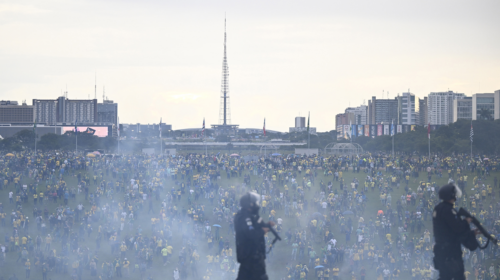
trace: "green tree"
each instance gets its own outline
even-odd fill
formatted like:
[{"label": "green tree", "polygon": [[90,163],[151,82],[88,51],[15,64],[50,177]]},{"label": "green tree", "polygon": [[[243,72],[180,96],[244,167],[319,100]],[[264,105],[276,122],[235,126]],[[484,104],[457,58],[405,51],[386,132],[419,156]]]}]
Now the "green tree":
[{"label": "green tree", "polygon": [[[445,154],[460,153],[470,153],[470,132],[471,124],[470,120],[460,120],[447,126],[441,126],[436,130],[431,132],[430,144],[432,153],[441,153]],[[500,144],[497,140],[500,136],[500,120],[491,121],[481,120],[477,120],[472,123],[474,130],[474,136],[472,144],[474,153],[490,154],[500,152]],[[394,140],[395,152],[411,154],[417,152],[421,154],[428,154],[429,142],[426,128],[422,126],[417,126],[414,131],[404,133],[396,134]],[[390,152],[392,149],[392,137],[388,136],[379,136],[374,138],[360,137],[356,138],[355,142],[359,143],[365,150],[372,152],[377,152],[381,151]]]},{"label": "green tree", "polygon": [[38,142],[38,147],[42,150],[53,150],[60,149],[61,147],[59,142],[60,142],[61,135],[58,135],[53,133],[49,133],[44,135],[43,135]]},{"label": "green tree", "polygon": [[22,142],[22,146],[23,146],[30,149],[34,148],[35,134],[33,130],[32,130],[24,129],[26,130],[22,130],[16,133],[13,137],[18,139],[21,144]]}]

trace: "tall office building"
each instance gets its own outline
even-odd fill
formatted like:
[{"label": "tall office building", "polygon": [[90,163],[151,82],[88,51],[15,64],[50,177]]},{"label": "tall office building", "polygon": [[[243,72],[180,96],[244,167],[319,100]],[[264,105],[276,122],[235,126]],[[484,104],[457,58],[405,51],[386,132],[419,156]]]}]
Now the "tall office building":
[{"label": "tall office building", "polygon": [[57,123],[57,117],[58,113],[57,106],[58,103],[57,100],[49,100],[33,99],[33,105],[34,109],[33,116],[33,122],[42,123],[49,125],[53,125]]},{"label": "tall office building", "polygon": [[360,105],[360,106],[352,108],[347,108],[345,111],[346,114],[352,114],[353,116],[348,118],[353,120],[351,124],[356,124],[363,125],[368,124],[367,121],[367,116],[368,106],[364,105]]},{"label": "tall office building", "polygon": [[19,106],[17,101],[0,101],[0,123],[16,124],[23,123],[33,123],[33,106],[29,106],[25,103]]},{"label": "tall office building", "polygon": [[58,104],[59,122],[68,123],[73,123],[77,121],[80,123],[95,123],[97,120],[97,99],[83,100],[71,100],[64,97],[58,97]]},{"label": "tall office building", "polygon": [[472,100],[472,119],[474,120],[490,118],[495,120],[500,119],[500,90],[498,90],[493,93],[478,93],[473,95]]},{"label": "tall office building", "polygon": [[305,127],[305,117],[296,117],[295,120],[295,126],[296,128],[301,127]]},{"label": "tall office building", "polygon": [[[337,114],[336,117],[335,122],[335,126],[337,127],[341,125],[346,125],[350,123],[352,124],[354,121],[354,115],[346,113],[341,113],[343,114]],[[351,117],[351,119],[348,118]]]},{"label": "tall office building", "polygon": [[453,100],[453,122],[455,122],[461,119],[470,120],[472,119],[472,97],[465,97],[462,99],[457,99]]},{"label": "tall office building", "polygon": [[74,123],[76,120],[79,123],[93,123],[97,122],[97,99],[83,100],[72,100],[62,96],[54,100],[49,100],[33,99],[34,112],[33,121],[37,121],[39,123],[44,123],[48,125],[54,125],[57,123]]},{"label": "tall office building", "polygon": [[428,124],[428,108],[427,103],[428,98],[426,97],[422,98],[424,99],[418,99],[418,105],[419,103],[417,115],[418,121],[417,119],[417,124],[423,126]]},{"label": "tall office building", "polygon": [[112,100],[103,100],[103,103],[98,103],[97,106],[97,122],[100,123],[104,123],[117,124],[118,118],[118,104],[113,102]]},{"label": "tall office building", "polygon": [[[416,107],[416,100],[415,95],[409,92],[405,92],[400,96],[397,97],[398,103],[398,115],[397,124],[408,125],[413,125],[417,124]],[[396,123],[396,119],[394,122]]]},{"label": "tall office building", "polygon": [[398,102],[397,98],[393,99],[377,99],[374,95],[371,100],[368,101],[368,124],[390,124],[392,121],[397,122],[398,118]]},{"label": "tall office building", "polygon": [[460,99],[464,99],[465,95],[462,93],[454,93],[452,90],[447,92],[431,92],[428,97],[427,103],[428,117],[428,122],[432,125],[447,125],[453,122],[453,100]]}]

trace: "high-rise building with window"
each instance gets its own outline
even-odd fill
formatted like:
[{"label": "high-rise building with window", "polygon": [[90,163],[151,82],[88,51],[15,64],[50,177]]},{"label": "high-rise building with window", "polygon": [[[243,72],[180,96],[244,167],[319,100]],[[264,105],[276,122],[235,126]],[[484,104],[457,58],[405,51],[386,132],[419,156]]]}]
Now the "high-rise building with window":
[{"label": "high-rise building with window", "polygon": [[393,121],[398,124],[409,125],[413,125],[417,124],[416,107],[416,99],[415,95],[409,92],[406,92],[401,95],[397,97],[398,103],[398,119]]},{"label": "high-rise building with window", "polygon": [[118,118],[118,104],[113,102],[112,100],[103,100],[103,103],[98,103],[97,106],[97,122],[100,123],[104,123],[117,124]]},{"label": "high-rise building with window", "polygon": [[29,106],[25,103],[19,106],[17,101],[0,101],[0,123],[18,124],[21,123],[33,123],[33,106]]},{"label": "high-rise building with window", "polygon": [[473,95],[472,100],[472,120],[485,119],[500,119],[500,90],[498,90],[493,93],[478,93]]},{"label": "high-rise building with window", "polygon": [[462,99],[457,99],[453,100],[453,122],[455,122],[461,119],[470,120],[472,119],[472,97],[465,97]]},{"label": "high-rise building with window", "polygon": [[57,123],[58,119],[57,120],[58,112],[58,100],[49,100],[37,99],[33,99],[33,105],[34,109],[33,116],[33,122],[42,123],[49,125],[53,125]]},{"label": "high-rise building with window", "polygon": [[458,99],[462,99],[466,96],[462,93],[456,93],[452,91],[447,92],[431,92],[428,97],[427,102],[428,118],[428,122],[432,125],[447,125],[453,122],[453,100]]},{"label": "high-rise building with window", "polygon": [[417,119],[417,124],[423,126],[428,124],[428,108],[427,104],[428,102],[428,98],[426,97],[422,98],[424,99],[419,99],[418,102],[419,103],[417,115],[418,121]]},{"label": "high-rise building with window", "polygon": [[392,99],[377,99],[374,95],[371,100],[368,101],[368,124],[389,124],[394,121],[397,122],[398,118],[398,98]]},{"label": "high-rise building with window", "polygon": [[97,122],[97,99],[81,100],[72,100],[62,96],[54,100],[49,100],[33,99],[34,112],[33,121],[37,121],[39,123],[44,123],[48,125],[54,125],[57,123],[74,123],[76,120],[79,123],[93,123]]},{"label": "high-rise building with window", "polygon": [[305,117],[296,117],[295,120],[295,126],[296,128],[301,127],[305,127]]},{"label": "high-rise building with window", "polygon": [[346,114],[350,114],[353,116],[349,118],[352,119],[352,124],[364,125],[367,124],[367,116],[368,106],[364,105],[360,105],[360,106],[352,108],[347,108],[345,111]]}]

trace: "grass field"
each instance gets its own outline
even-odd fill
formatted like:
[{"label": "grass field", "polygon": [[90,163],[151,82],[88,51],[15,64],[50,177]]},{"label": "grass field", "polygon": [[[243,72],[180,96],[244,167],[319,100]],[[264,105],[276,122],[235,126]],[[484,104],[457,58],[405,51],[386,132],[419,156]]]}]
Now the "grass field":
[{"label": "grass field", "polygon": [[[268,259],[268,273],[271,279],[279,279],[286,276],[285,264],[290,261],[292,248],[283,241],[277,243],[273,251],[273,256]],[[160,257],[155,257],[152,268],[148,271],[153,279],[172,279],[173,272],[177,258],[178,253],[182,246],[181,235],[178,229],[173,229],[174,237],[170,244],[174,249],[173,258],[170,264],[163,266]],[[5,261],[2,265],[0,275],[7,279],[15,273],[19,279],[25,278],[24,264],[17,262],[18,252],[8,252]],[[366,222],[371,218],[375,218],[377,212],[381,207],[378,190],[367,192],[368,203],[363,216]],[[208,250],[206,240],[200,238],[197,246],[200,257],[198,272],[200,276],[192,279],[201,279],[205,272],[206,254],[214,255],[218,249],[216,245],[212,250]],[[29,202],[22,204],[23,210],[30,219],[30,229],[28,233],[34,240],[38,233],[32,212],[33,208],[33,198],[30,197]],[[151,236],[151,225],[150,221],[151,215],[147,215],[147,204],[141,214],[141,218],[136,223],[136,227],[141,226],[143,235]],[[100,271],[101,263],[106,260],[113,260],[116,256],[111,254],[110,246],[103,240],[99,251],[98,276]],[[8,191],[15,189],[12,184],[0,192],[0,201],[4,206],[4,212],[10,213],[14,206],[9,204]],[[80,243],[80,247],[85,246],[95,253],[96,247],[97,225],[94,223],[92,235]],[[324,182],[332,181],[332,177],[325,177],[319,169],[315,187],[310,192],[306,191],[306,198],[311,199],[315,191],[319,191],[319,185],[320,179]],[[345,183],[350,183],[355,176],[360,182],[360,187],[362,187],[366,175],[363,171],[356,173],[344,172]],[[205,204],[205,212],[211,224],[220,223],[212,215],[212,208],[209,201],[201,197],[198,203]],[[282,234],[289,228],[296,229],[296,223],[294,218],[284,218],[283,210],[279,210],[277,216],[283,218],[284,230]],[[241,184],[243,177],[227,179],[223,177],[218,183],[224,188]],[[346,246],[345,235],[340,233],[338,225],[333,224],[332,229],[333,233],[338,242],[337,246]],[[75,199],[69,199],[69,207],[74,208],[81,202],[87,209],[91,206],[84,199],[84,194],[78,194]],[[220,231],[220,236],[229,240],[234,252],[234,237],[228,234],[228,223],[221,223],[222,227]],[[4,244],[4,237],[12,235],[12,227],[7,223],[7,227],[0,227],[0,243]],[[48,280],[71,279],[69,274],[64,274],[48,272]],[[393,209],[398,199],[404,192],[404,186],[391,192]],[[31,279],[42,279],[42,274],[40,268],[36,268],[32,262]],[[76,186],[76,176],[65,174],[65,180],[69,187]],[[426,181],[422,172],[420,178],[411,178],[410,187],[415,190],[419,181]],[[57,204],[46,200],[43,207],[51,211],[63,202],[59,200]],[[181,201],[175,202],[178,209],[188,206],[187,194],[182,197]],[[433,176],[432,180],[440,186],[447,183],[447,176],[440,178]],[[136,229],[130,229],[126,226],[122,236],[135,234]],[[59,252],[62,244],[55,239],[51,246]],[[132,250],[128,251],[127,256],[131,263],[131,268],[135,264]],[[344,265],[341,278],[351,277],[346,265]],[[164,180],[165,190],[170,190],[173,183],[173,180]],[[321,251],[324,242],[318,242],[313,244],[317,253]],[[472,178],[475,176],[468,173],[468,192],[472,187]],[[139,272],[128,276],[124,272],[124,278],[139,279]],[[159,213],[161,207],[160,203],[155,201],[154,208],[155,214]],[[84,270],[82,279],[92,279],[88,270]],[[375,279],[375,274],[368,268],[367,279]],[[487,184],[493,185],[493,177],[499,174],[493,173],[491,177],[487,177]],[[305,214],[300,222],[303,227],[309,223]],[[251,175],[252,185],[257,179],[260,183],[262,178]],[[210,279],[223,279],[215,271]],[[424,226],[432,232],[430,218]],[[392,236],[396,236],[397,226],[392,226]],[[353,226],[356,230],[358,217],[353,218]],[[354,244],[355,238],[354,234],[347,246]],[[310,273],[308,279],[316,279],[314,273]],[[114,198],[119,200],[123,199],[123,195],[119,194]],[[333,187],[339,189],[339,182],[334,182]],[[316,211],[310,204],[309,214]],[[100,170],[89,170],[91,176]],[[305,258],[296,262],[306,263],[309,261]],[[401,274],[401,278],[410,278],[410,275]],[[91,183],[90,190],[94,191],[96,186]],[[32,183],[25,178],[22,184]],[[492,198],[488,198],[486,204],[492,202]],[[309,269],[313,272],[312,266],[308,265]],[[167,193],[163,190],[162,197]],[[112,178],[105,178],[107,182]],[[101,205],[106,202],[102,199]],[[410,206],[410,211],[415,209]],[[248,174],[249,170],[243,173]],[[30,256],[34,255],[30,251]]]}]

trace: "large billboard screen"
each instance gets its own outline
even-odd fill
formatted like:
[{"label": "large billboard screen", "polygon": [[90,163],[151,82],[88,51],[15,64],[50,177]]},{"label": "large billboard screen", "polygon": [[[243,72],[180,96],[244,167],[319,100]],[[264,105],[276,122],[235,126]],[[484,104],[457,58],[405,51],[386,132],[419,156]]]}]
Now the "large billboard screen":
[{"label": "large billboard screen", "polygon": [[383,135],[389,135],[390,133],[390,129],[389,125],[384,125],[383,128]]},{"label": "large billboard screen", "polygon": [[377,136],[382,136],[383,134],[383,125],[379,124],[378,126],[377,124]]},{"label": "large billboard screen", "polygon": [[[83,126],[78,126],[77,129],[78,129],[78,133],[88,133],[92,131],[93,130],[95,130],[94,135],[100,137],[107,137],[108,135],[108,127]],[[61,128],[61,134],[64,134],[69,131],[74,132],[75,129],[74,126],[66,126]]]},{"label": "large billboard screen", "polygon": [[351,137],[350,130],[351,126],[349,125],[344,125],[344,129],[343,131],[345,140],[346,139],[350,139]]},{"label": "large billboard screen", "polygon": [[338,125],[337,128],[337,139],[339,140],[344,138],[343,129],[343,125]]},{"label": "large billboard screen", "polygon": [[373,139],[376,135],[377,137],[377,125],[370,125],[370,135]]}]

